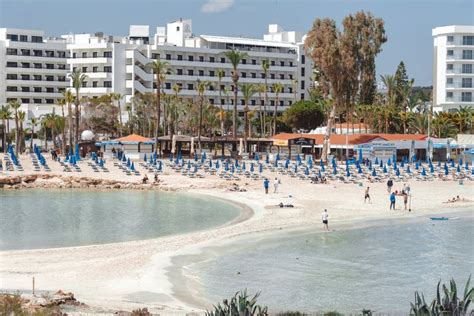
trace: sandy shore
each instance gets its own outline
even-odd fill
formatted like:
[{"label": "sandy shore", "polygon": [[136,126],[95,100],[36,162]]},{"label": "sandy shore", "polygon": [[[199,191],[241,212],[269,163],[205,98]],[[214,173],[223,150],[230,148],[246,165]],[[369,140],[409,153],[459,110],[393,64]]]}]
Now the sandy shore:
[{"label": "sandy shore", "polygon": [[[242,238],[259,238],[263,235],[300,229],[321,230],[320,216],[323,209],[328,208],[330,219],[330,226],[335,229],[347,229],[356,228],[370,221],[386,222],[427,217],[429,213],[449,216],[450,212],[464,210],[472,213],[474,202],[442,203],[453,196],[472,197],[474,182],[466,182],[463,186],[454,181],[410,182],[412,191],[411,212],[403,211],[402,198],[398,197],[396,211],[389,211],[389,202],[385,183],[344,184],[336,182],[328,184],[313,184],[284,175],[280,176],[281,184],[277,193],[264,194],[262,182],[243,178],[237,182],[247,192],[231,192],[225,189],[232,183],[208,174],[205,179],[191,179],[165,169],[165,174],[160,176],[161,184],[151,189],[166,190],[180,190],[222,198],[245,205],[254,212],[244,212],[241,218],[227,225],[209,230],[142,241],[78,247],[0,252],[0,290],[31,290],[31,280],[34,275],[38,289],[53,291],[59,289],[74,292],[78,299],[94,307],[96,311],[127,310],[147,306],[150,310],[164,314],[183,314],[194,311],[201,311],[211,303],[200,296],[193,284],[193,276],[178,268],[186,263],[180,257],[201,254],[202,249],[237,242]],[[142,178],[133,176],[127,177],[117,168],[109,165],[110,173],[95,173],[83,162],[81,173],[70,175],[96,178],[119,179],[123,181],[138,182]],[[364,203],[364,189],[368,184],[371,188],[372,203]],[[62,174],[61,168],[50,162],[52,174]],[[25,159],[23,163],[25,170],[23,174],[35,173]],[[279,208],[275,206],[280,202],[293,204],[295,208]],[[403,184],[397,181],[393,189],[400,190]],[[274,178],[275,174],[265,171],[264,175]],[[143,174],[145,170],[138,168]]]}]

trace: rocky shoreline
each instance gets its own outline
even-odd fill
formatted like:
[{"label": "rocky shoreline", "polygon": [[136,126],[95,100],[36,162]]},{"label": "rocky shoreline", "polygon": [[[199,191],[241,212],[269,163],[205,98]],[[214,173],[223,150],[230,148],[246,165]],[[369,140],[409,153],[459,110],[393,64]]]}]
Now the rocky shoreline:
[{"label": "rocky shoreline", "polygon": [[53,188],[62,189],[77,188],[107,190],[127,189],[140,190],[160,190],[167,191],[170,189],[159,184],[146,184],[123,181],[85,177],[68,176],[53,174],[32,174],[30,175],[4,176],[0,176],[0,189],[16,189],[39,188]]}]

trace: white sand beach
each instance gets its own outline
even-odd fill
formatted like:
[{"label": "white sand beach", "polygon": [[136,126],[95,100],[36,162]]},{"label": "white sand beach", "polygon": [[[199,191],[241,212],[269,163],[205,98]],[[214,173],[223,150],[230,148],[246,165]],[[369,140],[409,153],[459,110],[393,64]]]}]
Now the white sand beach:
[{"label": "white sand beach", "polygon": [[[173,274],[168,273],[172,257],[185,254],[199,253],[202,248],[237,241],[241,238],[256,238],[263,234],[307,228],[322,232],[321,213],[326,207],[329,213],[329,225],[332,230],[362,227],[366,222],[376,220],[383,222],[427,217],[432,214],[447,216],[452,212],[462,209],[473,213],[474,202],[462,201],[447,204],[442,203],[455,196],[473,198],[474,181],[465,181],[462,186],[456,181],[410,181],[412,195],[411,212],[403,210],[403,197],[397,197],[397,211],[389,211],[389,199],[385,181],[378,183],[348,184],[332,181],[327,184],[315,184],[285,175],[281,175],[265,170],[262,174],[272,179],[276,176],[282,181],[276,194],[270,184],[270,194],[265,194],[262,180],[253,180],[242,177],[239,181],[224,180],[215,175],[207,174],[204,179],[190,178],[167,169],[160,175],[160,185],[143,185],[144,188],[155,190],[179,190],[217,197],[247,206],[250,210],[245,211],[240,219],[214,229],[148,240],[99,245],[50,249],[7,251],[0,252],[0,289],[26,291],[31,289],[32,276],[36,279],[37,290],[55,291],[59,289],[73,292],[78,300],[102,311],[127,310],[144,307],[161,314],[183,314],[194,311],[201,312],[211,305],[187,284],[182,284],[182,279],[174,279]],[[146,170],[137,166],[142,176],[126,176],[117,167],[109,166],[109,173],[95,172],[82,161],[80,173],[69,173],[67,176],[117,180],[139,183]],[[7,176],[35,174],[31,165],[24,157],[23,172],[9,172]],[[48,160],[52,175],[64,175],[60,166]],[[247,192],[232,192],[227,189],[234,181]],[[370,185],[371,203],[364,203],[364,189]],[[281,208],[276,206],[281,202],[294,204],[294,208]],[[395,181],[394,190],[401,190],[404,183]],[[63,181],[56,177],[45,181]],[[153,179],[151,172],[147,178]]]}]

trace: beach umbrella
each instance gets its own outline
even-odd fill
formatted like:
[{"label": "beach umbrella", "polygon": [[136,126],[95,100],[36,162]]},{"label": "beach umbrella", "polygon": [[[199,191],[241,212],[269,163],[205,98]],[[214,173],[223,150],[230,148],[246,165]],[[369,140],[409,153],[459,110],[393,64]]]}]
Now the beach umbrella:
[{"label": "beach umbrella", "polygon": [[447,167],[444,171],[444,175],[445,173],[446,177],[449,173]]},{"label": "beach umbrella", "polygon": [[263,171],[263,166],[260,162],[259,164],[259,173],[262,173]]},{"label": "beach umbrella", "polygon": [[459,160],[459,164],[462,165],[463,165],[463,160],[461,157]]},{"label": "beach umbrella", "polygon": [[212,168],[212,159],[209,159],[209,167]]},{"label": "beach umbrella", "polygon": [[309,175],[309,169],[306,165],[305,172],[304,170],[305,174],[305,175]]},{"label": "beach umbrella", "polygon": [[132,161],[130,168],[131,171],[135,171],[134,163]]},{"label": "beach umbrella", "polygon": [[294,172],[297,173],[297,164],[295,164],[294,167]]},{"label": "beach umbrella", "polygon": [[453,159],[450,160],[451,164],[451,167],[455,167],[455,164]]},{"label": "beach umbrella", "polygon": [[421,174],[422,176],[426,176],[426,171],[424,167],[423,166]]},{"label": "beach umbrella", "polygon": [[351,176],[349,169],[347,169],[346,172],[346,176],[349,177]]},{"label": "beach umbrella", "polygon": [[177,156],[178,160],[182,160],[182,154],[181,150],[179,151]]},{"label": "beach umbrella", "polygon": [[253,174],[254,170],[254,163],[252,162],[250,166],[250,172],[252,172]]},{"label": "beach umbrella", "polygon": [[259,161],[260,158],[258,153],[255,153],[254,159],[256,160],[254,161]]},{"label": "beach umbrella", "polygon": [[383,167],[383,172],[386,173],[388,172],[386,165]]},{"label": "beach umbrella", "polygon": [[391,158],[389,158],[387,162],[387,165],[390,166],[391,166]]},{"label": "beach umbrella", "polygon": [[313,168],[313,161],[311,158],[308,162],[309,168],[313,169],[311,168]]},{"label": "beach umbrella", "polygon": [[244,170],[246,170],[246,165],[245,160],[242,164],[242,170],[246,171]]},{"label": "beach umbrella", "polygon": [[319,178],[323,177],[322,176],[321,170],[319,170],[318,175]]},{"label": "beach umbrella", "polygon": [[320,159],[320,166],[323,167],[324,167],[324,163],[322,159]]},{"label": "beach umbrella", "polygon": [[469,170],[469,166],[467,160],[465,163],[465,169],[468,170]]},{"label": "beach umbrella", "polygon": [[147,162],[147,156],[148,155],[144,154],[144,161]]},{"label": "beach umbrella", "polygon": [[460,171],[460,167],[459,163],[456,170],[458,174],[459,172],[460,174],[461,169]]},{"label": "beach umbrella", "polygon": [[472,167],[471,171],[471,175],[474,175],[474,167]]},{"label": "beach umbrella", "polygon": [[406,171],[408,174],[411,174],[411,170],[409,165],[408,164]]},{"label": "beach umbrella", "polygon": [[225,166],[225,171],[228,171],[229,169],[229,165],[228,161],[226,161]]},{"label": "beach umbrella", "polygon": [[159,162],[158,160],[158,171],[162,171],[163,167],[161,159]]},{"label": "beach umbrella", "polygon": [[197,173],[197,166],[195,163],[194,168],[194,173]]},{"label": "beach umbrella", "polygon": [[149,164],[153,164],[155,162],[156,164],[156,158],[153,158],[153,155],[150,154]]},{"label": "beach umbrella", "polygon": [[169,156],[169,160],[170,162],[173,161],[173,156],[170,152]]},{"label": "beach umbrella", "polygon": [[280,160],[280,155],[278,152],[276,158],[277,161]]},{"label": "beach umbrella", "polygon": [[203,152],[202,155],[202,159],[207,159],[207,156],[205,152]]},{"label": "beach umbrella", "polygon": [[430,173],[434,173],[434,168],[432,164],[430,166]]},{"label": "beach umbrella", "polygon": [[216,160],[215,166],[217,170],[218,169],[220,168],[219,160]]},{"label": "beach umbrella", "polygon": [[358,167],[358,173],[361,174],[363,173],[363,171],[360,165]]},{"label": "beach umbrella", "polygon": [[439,169],[441,166],[441,161],[439,159],[438,163],[437,167],[438,166]]},{"label": "beach umbrella", "polygon": [[285,169],[288,169],[289,165],[289,160],[288,158],[285,162]]},{"label": "beach umbrella", "polygon": [[417,161],[415,164],[415,169],[418,170],[420,166],[419,162]]},{"label": "beach umbrella", "polygon": [[188,160],[187,167],[187,169],[190,169],[191,168],[191,164],[190,160]]},{"label": "beach umbrella", "polygon": [[372,176],[375,177],[377,175],[376,172],[375,168],[373,169],[372,170]]},{"label": "beach umbrella", "polygon": [[375,162],[376,165],[380,164],[379,163],[378,157],[376,157]]},{"label": "beach umbrella", "polygon": [[175,160],[175,164],[178,165],[179,163],[179,158],[176,158]]},{"label": "beach umbrella", "polygon": [[269,163],[269,154],[267,152],[266,157],[265,163],[266,162],[268,165]]},{"label": "beach umbrella", "polygon": [[[64,162],[68,162],[69,160],[69,155],[67,152],[64,160]],[[38,157],[38,154],[37,155]]]},{"label": "beach umbrella", "polygon": [[231,165],[231,173],[234,173],[234,165]]},{"label": "beach umbrella", "polygon": [[124,154],[122,157],[122,161],[125,162],[127,161],[126,157]]},{"label": "beach umbrella", "polygon": [[398,167],[396,159],[393,163],[393,168],[395,169],[399,168]]},{"label": "beach umbrella", "polygon": [[380,168],[383,168],[384,164],[383,165],[383,161],[381,158],[380,162],[380,166],[379,164]]},{"label": "beach umbrella", "polygon": [[363,155],[362,150],[360,147],[358,157],[358,161],[361,162],[363,161]]},{"label": "beach umbrella", "polygon": [[400,176],[400,172],[399,169],[396,169],[396,176]]},{"label": "beach umbrella", "polygon": [[333,173],[334,175],[337,174],[337,169],[335,165],[333,168]]},{"label": "beach umbrella", "polygon": [[128,158],[127,161],[127,167],[130,167],[131,163],[130,158]]}]

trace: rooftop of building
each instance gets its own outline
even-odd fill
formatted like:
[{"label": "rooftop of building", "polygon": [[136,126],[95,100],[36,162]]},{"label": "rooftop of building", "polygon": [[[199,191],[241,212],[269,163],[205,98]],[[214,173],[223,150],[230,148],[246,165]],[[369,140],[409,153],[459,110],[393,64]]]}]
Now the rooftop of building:
[{"label": "rooftop of building", "polygon": [[[416,134],[380,134],[374,133],[376,134],[332,134],[330,137],[330,144],[335,145],[357,145],[367,143],[375,140],[390,141],[422,141],[426,139],[428,135]],[[285,141],[294,139],[303,138],[313,139],[315,142],[315,144],[323,144],[325,135],[323,134],[308,134],[286,133],[282,133],[273,136],[272,139],[275,140],[281,140]]]},{"label": "rooftop of building", "polygon": [[442,26],[432,29],[432,36],[437,36],[447,34],[461,33],[468,34],[474,34],[474,25],[451,25],[447,26]]}]

